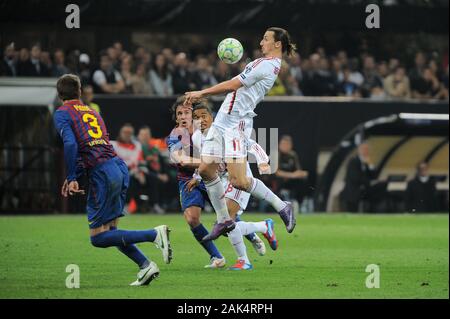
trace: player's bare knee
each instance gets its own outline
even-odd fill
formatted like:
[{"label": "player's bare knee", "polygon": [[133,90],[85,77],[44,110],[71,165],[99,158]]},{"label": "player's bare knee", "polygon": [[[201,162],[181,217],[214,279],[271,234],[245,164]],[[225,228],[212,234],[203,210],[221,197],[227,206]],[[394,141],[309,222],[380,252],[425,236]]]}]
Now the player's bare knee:
[{"label": "player's bare knee", "polygon": [[186,221],[191,228],[194,228],[200,225],[200,216],[197,215],[199,214],[196,214],[188,210],[187,209],[184,213],[184,214]]},{"label": "player's bare knee", "polygon": [[234,177],[230,179],[232,186],[237,189],[244,191],[247,191],[249,187],[249,183],[247,179],[245,178],[246,179],[238,178],[234,178]]}]

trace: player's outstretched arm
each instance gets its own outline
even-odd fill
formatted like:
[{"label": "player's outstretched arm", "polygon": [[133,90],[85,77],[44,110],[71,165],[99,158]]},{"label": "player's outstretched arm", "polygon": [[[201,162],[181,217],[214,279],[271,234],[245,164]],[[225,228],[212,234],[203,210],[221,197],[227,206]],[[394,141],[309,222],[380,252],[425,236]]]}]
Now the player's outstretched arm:
[{"label": "player's outstretched arm", "polygon": [[235,91],[241,87],[242,87],[241,81],[236,77],[230,80],[225,81],[206,89],[200,91],[196,91],[186,92],[185,95],[186,96],[185,103],[186,105],[191,104],[197,101],[202,98],[214,95],[218,95],[227,93]]}]

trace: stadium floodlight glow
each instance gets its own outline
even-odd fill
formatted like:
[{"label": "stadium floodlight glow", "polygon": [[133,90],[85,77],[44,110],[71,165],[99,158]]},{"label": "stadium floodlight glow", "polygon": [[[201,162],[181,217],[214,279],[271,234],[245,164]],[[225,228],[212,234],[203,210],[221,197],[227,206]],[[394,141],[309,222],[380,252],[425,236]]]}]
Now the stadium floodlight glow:
[{"label": "stadium floodlight glow", "polygon": [[441,114],[421,113],[400,113],[399,116],[400,119],[413,120],[449,120],[449,114]]}]

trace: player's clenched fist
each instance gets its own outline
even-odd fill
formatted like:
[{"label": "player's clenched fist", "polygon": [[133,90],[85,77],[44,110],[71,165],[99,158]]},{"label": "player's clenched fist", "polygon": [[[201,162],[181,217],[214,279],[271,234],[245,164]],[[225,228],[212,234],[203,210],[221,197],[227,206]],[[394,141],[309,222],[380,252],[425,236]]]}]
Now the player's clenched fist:
[{"label": "player's clenched fist", "polygon": [[79,189],[79,185],[77,181],[71,181],[68,185],[68,194],[72,196],[77,194],[84,195],[86,191]]}]

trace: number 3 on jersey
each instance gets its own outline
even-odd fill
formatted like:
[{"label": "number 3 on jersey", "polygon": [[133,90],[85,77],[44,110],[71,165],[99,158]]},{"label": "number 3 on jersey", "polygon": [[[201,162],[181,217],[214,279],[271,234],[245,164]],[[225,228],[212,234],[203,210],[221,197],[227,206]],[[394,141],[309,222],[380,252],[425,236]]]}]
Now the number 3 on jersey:
[{"label": "number 3 on jersey", "polygon": [[86,123],[92,128],[88,130],[88,133],[92,138],[97,139],[101,138],[103,134],[103,133],[97,119],[94,115],[87,113],[85,113],[82,118],[84,120],[82,121]]}]

